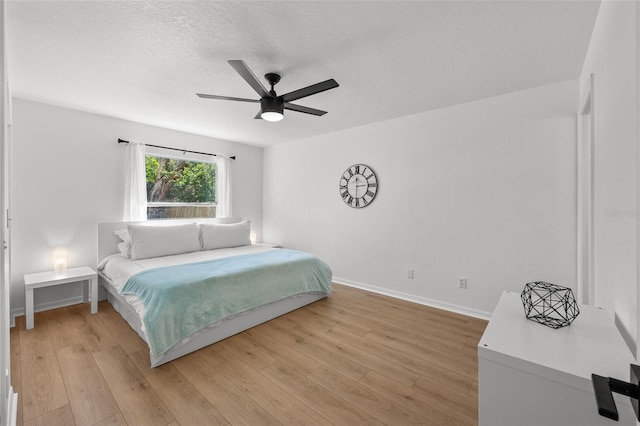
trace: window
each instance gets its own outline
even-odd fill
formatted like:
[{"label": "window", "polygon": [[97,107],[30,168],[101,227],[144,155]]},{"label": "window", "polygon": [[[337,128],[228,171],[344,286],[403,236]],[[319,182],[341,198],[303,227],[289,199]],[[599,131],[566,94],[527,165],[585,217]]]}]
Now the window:
[{"label": "window", "polygon": [[216,167],[214,163],[201,162],[147,155],[145,159],[147,199],[147,219],[206,217],[216,217],[215,193],[216,173]]}]

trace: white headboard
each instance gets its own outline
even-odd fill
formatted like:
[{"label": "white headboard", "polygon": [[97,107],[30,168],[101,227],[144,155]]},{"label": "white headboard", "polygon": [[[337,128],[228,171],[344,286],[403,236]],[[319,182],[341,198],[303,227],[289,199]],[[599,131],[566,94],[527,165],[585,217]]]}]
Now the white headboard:
[{"label": "white headboard", "polygon": [[193,218],[189,219],[166,219],[131,222],[120,222],[98,223],[98,263],[107,256],[118,253],[117,245],[121,240],[112,231],[125,228],[130,224],[154,226],[167,226],[194,223],[220,223],[227,224],[241,222],[240,218]]}]

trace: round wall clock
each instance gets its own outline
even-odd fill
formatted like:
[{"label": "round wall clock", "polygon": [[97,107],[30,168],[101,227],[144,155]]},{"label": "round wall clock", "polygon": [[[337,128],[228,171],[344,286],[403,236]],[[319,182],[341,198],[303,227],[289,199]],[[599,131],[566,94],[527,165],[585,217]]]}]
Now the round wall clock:
[{"label": "round wall clock", "polygon": [[340,178],[339,185],[339,192],[344,202],[348,205],[354,208],[362,208],[367,206],[372,202],[376,195],[378,186],[377,178],[374,172],[370,167],[363,164],[355,164],[346,169]]}]

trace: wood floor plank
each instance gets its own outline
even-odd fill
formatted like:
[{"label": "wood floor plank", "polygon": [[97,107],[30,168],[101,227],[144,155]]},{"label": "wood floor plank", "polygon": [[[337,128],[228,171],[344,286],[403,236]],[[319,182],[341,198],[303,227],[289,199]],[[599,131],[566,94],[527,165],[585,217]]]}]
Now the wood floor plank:
[{"label": "wood floor plank", "polygon": [[178,369],[222,414],[232,425],[260,425],[280,424],[278,421],[215,368],[216,360],[212,358],[211,362],[207,362],[205,355],[200,351],[178,359],[173,362]]},{"label": "wood floor plank", "polygon": [[47,324],[41,315],[37,328],[20,331],[20,362],[23,367],[21,373],[22,385],[21,383],[22,393],[20,397],[23,401],[23,419],[27,421],[39,417],[48,412],[63,407],[69,403],[53,345],[49,336]]},{"label": "wood floor plank", "polygon": [[462,349],[467,341],[469,337],[459,336],[453,336],[449,333],[431,328],[428,332],[424,332],[416,345],[432,348],[434,347],[439,348],[450,353],[456,353]]},{"label": "wood floor plank", "polygon": [[252,338],[250,334],[244,332],[233,336],[221,342],[221,346],[226,347],[234,353],[236,357],[244,361],[257,370],[260,370],[267,367],[276,362],[276,358],[273,357],[270,352]]},{"label": "wood floor plank", "polygon": [[290,328],[295,327],[296,324],[297,326],[297,321],[296,321],[288,315],[283,315],[269,321],[270,322],[267,323],[276,325],[281,328]]},{"label": "wood floor plank", "polygon": [[244,332],[248,336],[255,342],[268,351],[270,355],[276,360],[287,365],[292,369],[304,375],[306,375],[318,368],[321,364],[317,361],[290,346],[284,345],[277,340],[269,336],[265,331],[267,331],[267,325],[252,328]]},{"label": "wood floor plank", "polygon": [[127,424],[123,417],[121,413],[119,413],[119,414],[103,420],[99,422],[92,426],[126,426]]},{"label": "wood floor plank", "polygon": [[472,317],[467,317],[468,321],[466,326],[470,330],[474,332],[474,336],[476,334],[482,334],[485,330],[488,324],[488,321],[483,319]]},{"label": "wood floor plank", "polygon": [[318,413],[309,408],[293,396],[244,362],[238,359],[228,346],[218,345],[212,345],[204,350],[213,356],[207,356],[206,359],[215,359],[217,369],[239,388],[266,410],[276,419],[283,424],[291,424],[315,426],[331,424]]},{"label": "wood floor plank", "polygon": [[57,352],[57,356],[61,372],[63,376],[66,390],[73,415],[77,424],[82,425],[91,425],[120,413],[117,404],[90,351],[83,343],[60,348]]},{"label": "wood floor plank", "polygon": [[331,349],[331,345],[316,336],[310,335],[306,336],[298,330],[293,329],[283,329],[272,323],[266,323],[263,332],[286,345],[304,353],[321,364],[329,365],[337,371],[355,380],[361,379],[369,370],[369,369]]},{"label": "wood floor plank", "polygon": [[466,342],[466,340],[451,339],[445,338],[434,339],[429,336],[417,336],[417,340],[413,339],[408,339],[404,336],[400,336],[387,330],[373,330],[362,337],[364,337],[388,346],[393,347],[403,346],[406,347],[412,347],[416,346],[422,342],[426,346],[437,346],[450,353],[461,350]]},{"label": "wood floor plank", "polygon": [[21,347],[20,351],[21,362],[27,362],[37,359],[44,356],[55,354],[55,350],[48,331],[47,323],[41,321],[40,326],[29,330],[23,329],[19,331],[20,335],[20,341]]},{"label": "wood floor plank", "polygon": [[83,338],[83,342],[95,353],[114,346],[118,344],[113,335],[110,329],[105,326],[102,322],[93,315],[90,314],[89,305],[83,304],[70,306],[68,309]]},{"label": "wood floor plank", "polygon": [[331,329],[339,324],[335,319],[319,315],[317,312],[312,309],[306,309],[302,310],[297,310],[288,315],[299,323],[297,324],[303,323],[307,327],[315,330],[321,332]]},{"label": "wood floor plank", "polygon": [[171,414],[158,397],[142,374],[120,346],[112,346],[102,351],[94,353],[93,356],[115,399],[126,422],[132,425],[166,425],[175,420]]},{"label": "wood floor plank", "polygon": [[151,368],[147,349],[130,355],[137,367],[179,424],[188,425],[224,425],[228,423],[224,417],[195,387],[173,364],[169,363],[156,368]]},{"label": "wood floor plank", "polygon": [[319,412],[329,421],[337,425],[379,425],[384,423],[339,397],[313,381],[300,375],[281,363],[276,363],[261,372],[274,382],[307,405],[315,411]]},{"label": "wood floor plank", "polygon": [[422,315],[418,317],[392,312],[377,307],[370,302],[367,304],[355,304],[350,307],[350,309],[353,313],[358,314],[365,318],[368,321],[383,329],[386,329],[387,325],[391,324],[397,329],[406,330],[410,333],[414,333],[421,334],[421,328],[419,324],[427,323],[425,319],[426,315]]},{"label": "wood floor plank", "polygon": [[[336,338],[334,333],[330,330],[325,333],[316,334],[314,331],[306,328],[306,325],[298,325],[292,330],[300,339],[316,339],[323,342],[329,350],[333,351],[369,370],[375,370],[395,379],[401,383],[411,386],[419,377],[419,373],[413,371],[398,363],[389,363],[387,359],[375,355],[379,352],[368,350],[362,350],[359,345],[353,345],[354,341],[349,338]],[[354,380],[359,380],[362,376],[354,378]]]},{"label": "wood floor plank", "polygon": [[[341,322],[349,324],[355,324],[359,327],[366,328],[370,330],[376,330],[380,332],[393,334],[395,336],[406,340],[418,342],[422,339],[423,334],[417,332],[414,326],[408,329],[396,326],[394,322],[388,322],[377,319],[375,315],[355,312],[353,305],[346,305],[345,309],[339,309],[332,313],[339,317]],[[355,332],[348,327],[340,327],[350,331],[350,332],[361,336],[365,335],[356,330]]]},{"label": "wood floor plank", "polygon": [[[394,359],[397,364],[417,375],[416,379],[421,375],[436,375],[439,377],[444,376],[448,387],[455,385],[463,387],[465,391],[469,388],[472,379],[468,378],[455,369],[448,360],[442,360],[437,357],[430,357],[428,353],[423,350],[425,354],[408,353],[402,349],[394,348],[379,344],[369,339],[349,334],[336,328],[331,330],[329,334],[333,334],[336,338],[352,342],[364,351],[377,354],[383,359]],[[387,370],[373,369],[378,372],[404,385],[411,386],[413,382],[409,383],[401,380],[402,376],[396,377]]]},{"label": "wood floor plank", "polygon": [[78,328],[83,321],[82,320],[78,321],[76,317],[70,314],[67,308],[63,308],[53,311],[41,312],[42,319],[46,318],[48,325],[48,330],[55,349],[58,349],[77,344],[82,342],[83,337]]},{"label": "wood floor plank", "polygon": [[363,297],[367,306],[375,306],[381,308],[387,315],[396,316],[404,320],[412,321],[420,318],[424,318],[437,309],[432,307],[422,305],[412,302],[400,299],[393,299],[385,295],[370,292],[366,292]]},{"label": "wood floor plank", "polygon": [[376,392],[323,366],[308,376],[312,380],[341,398],[387,424],[426,424],[429,422],[423,417],[418,415],[411,411],[395,404],[390,400]]},{"label": "wood floor plank", "polygon": [[106,309],[108,302],[100,302],[98,314],[95,317],[100,320],[105,327],[110,330],[118,330],[118,333],[111,333],[117,342],[127,354],[129,354],[143,350],[149,351],[149,347],[146,343],[128,324],[117,312],[112,309]]},{"label": "wood floor plank", "polygon": [[327,304],[311,304],[307,310],[312,312],[322,318],[332,319],[336,326],[339,326],[349,330],[351,333],[363,336],[372,331],[369,325],[364,320],[359,323],[355,321],[352,315],[349,315],[349,312],[344,309]]},{"label": "wood floor plank", "polygon": [[463,337],[466,338],[475,336],[477,332],[470,325],[468,318],[455,318],[445,317],[454,314],[445,310],[446,314],[437,313],[429,314],[424,321],[425,326],[424,333],[426,335],[431,335],[438,332],[457,338]]},{"label": "wood floor plank", "polygon": [[[456,372],[457,374],[464,371],[473,370],[473,378],[477,369],[477,340],[471,343],[467,337],[462,341],[453,340],[452,342],[442,339],[433,341],[431,345],[420,344],[416,345],[402,340],[389,337],[384,339],[376,338],[375,333],[370,333],[365,337],[381,343],[386,347],[390,349],[395,350],[419,359],[441,359],[445,360],[450,369]],[[469,348],[471,344],[473,345],[473,350]],[[334,330],[338,332],[341,330]]]},{"label": "wood floor plank", "polygon": [[376,372],[372,371],[359,381],[360,383],[369,387],[394,402],[411,410],[415,413],[428,419],[429,423],[438,426],[473,426],[477,425],[477,417],[470,417],[464,413],[454,409],[435,398],[433,398],[412,387],[407,387]]},{"label": "wood floor plank", "polygon": [[469,390],[468,396],[470,401],[475,401],[476,403],[476,407],[477,409],[478,393],[478,382],[476,381],[475,380]]},{"label": "wood floor plank", "polygon": [[338,328],[330,330],[329,334],[333,335],[337,338],[357,344],[362,350],[374,353],[385,359],[395,359],[397,363],[418,374],[427,375],[432,374],[437,371],[444,370],[467,382],[467,386],[477,373],[473,370],[474,364],[470,362],[459,362],[448,357],[444,359],[438,352],[426,347],[421,347],[414,352],[410,353],[398,348],[392,348],[378,343],[368,339],[346,333]]},{"label": "wood floor plank", "polygon": [[40,416],[25,422],[25,426],[66,426],[75,425],[74,419],[69,405],[65,405],[61,407],[50,411]]},{"label": "wood floor plank", "polygon": [[464,389],[453,391],[442,389],[442,381],[437,378],[426,376],[421,376],[412,387],[422,393],[440,401],[452,409],[463,413],[472,418],[477,416],[477,405],[470,402],[468,393],[473,385],[473,381]]}]

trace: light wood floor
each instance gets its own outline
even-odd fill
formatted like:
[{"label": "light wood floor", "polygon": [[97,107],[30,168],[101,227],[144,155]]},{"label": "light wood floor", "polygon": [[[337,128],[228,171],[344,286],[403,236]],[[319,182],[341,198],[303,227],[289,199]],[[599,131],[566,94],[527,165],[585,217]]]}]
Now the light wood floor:
[{"label": "light wood floor", "polygon": [[12,380],[19,395],[19,425],[76,425],[226,425],[300,424],[315,425],[388,424],[477,425],[477,344],[486,325],[483,321],[335,284],[330,297],[259,326],[155,369],[150,369],[148,348],[106,301],[100,304],[98,314],[91,316],[89,304],[79,305],[35,314],[35,329],[26,331],[23,316],[11,331]]}]

